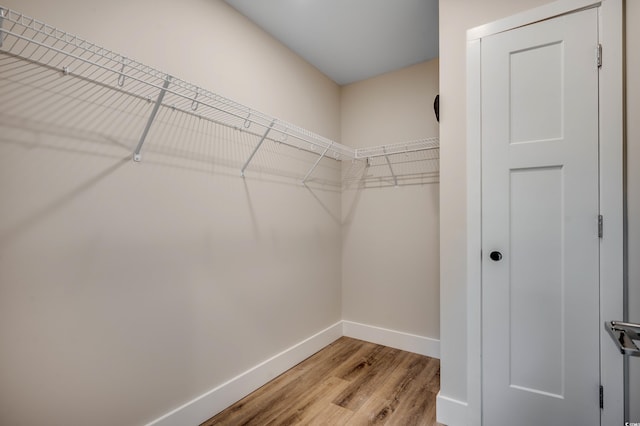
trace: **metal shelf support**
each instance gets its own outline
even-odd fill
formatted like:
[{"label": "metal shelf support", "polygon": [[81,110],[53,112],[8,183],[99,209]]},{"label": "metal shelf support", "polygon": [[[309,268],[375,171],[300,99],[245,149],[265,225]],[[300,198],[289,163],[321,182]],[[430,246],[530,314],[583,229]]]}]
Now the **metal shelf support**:
[{"label": "metal shelf support", "polygon": [[133,160],[137,162],[141,162],[141,150],[151,126],[157,114],[159,108],[165,95],[166,91],[169,86],[171,80],[171,76],[167,75],[165,81],[156,101],[156,102],[143,132],[136,148],[134,152]]},{"label": "metal shelf support", "polygon": [[310,176],[313,172],[319,163],[325,156],[328,151],[333,144],[333,143],[329,145],[328,145],[317,160],[316,161],[312,167],[302,180],[300,183],[304,185],[306,181]]},{"label": "metal shelf support", "polygon": [[4,34],[1,30],[2,30],[3,22],[5,15],[5,9],[1,8],[0,9],[0,46],[1,48],[3,44]]},{"label": "metal shelf support", "polygon": [[241,175],[244,179],[244,173],[246,169],[256,153],[259,149],[273,127],[275,123],[274,119],[266,130],[258,144],[256,146],[251,154],[244,164],[241,170]]},{"label": "metal shelf support", "polygon": [[398,185],[397,177],[395,174],[390,161],[388,157],[388,155],[386,155],[386,149],[387,148],[383,147],[384,156],[388,165],[389,168],[392,176],[394,180],[394,186],[397,187]]}]

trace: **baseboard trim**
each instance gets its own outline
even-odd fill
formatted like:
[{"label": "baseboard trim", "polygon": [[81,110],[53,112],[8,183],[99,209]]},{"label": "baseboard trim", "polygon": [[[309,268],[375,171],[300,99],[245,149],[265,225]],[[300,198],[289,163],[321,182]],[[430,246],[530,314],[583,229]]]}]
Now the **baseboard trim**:
[{"label": "baseboard trim", "polygon": [[407,333],[364,324],[343,320],[343,335],[354,338],[399,349],[439,359],[440,357],[440,340]]},{"label": "baseboard trim", "polygon": [[343,333],[342,320],[291,347],[198,397],[177,408],[146,425],[149,426],[173,426],[196,425],[202,423],[268,382],[341,337]]},{"label": "baseboard trim", "polygon": [[200,424],[262,386],[271,380],[333,342],[342,336],[346,336],[432,357],[439,358],[440,354],[440,344],[439,340],[397,331],[349,321],[339,321],[333,325],[298,343],[198,397],[188,402],[146,425],[147,426],[179,426]]},{"label": "baseboard trim", "polygon": [[467,409],[468,404],[466,403],[443,395],[439,392],[436,399],[436,408],[437,422],[450,426],[465,426],[468,424]]}]

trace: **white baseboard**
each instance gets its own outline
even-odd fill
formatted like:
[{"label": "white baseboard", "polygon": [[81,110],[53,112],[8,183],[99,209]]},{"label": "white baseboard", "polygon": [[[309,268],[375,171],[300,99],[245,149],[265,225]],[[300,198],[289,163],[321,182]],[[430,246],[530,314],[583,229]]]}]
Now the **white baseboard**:
[{"label": "white baseboard", "polygon": [[175,426],[198,425],[233,404],[279,375],[302,361],[339,338],[343,335],[342,320],[250,369],[163,416],[147,424],[147,426]]},{"label": "white baseboard", "polygon": [[411,352],[435,358],[440,358],[440,342],[439,340],[407,333],[349,321],[343,321],[343,335],[346,336]]},{"label": "white baseboard", "polygon": [[436,408],[437,422],[441,423],[448,426],[465,426],[468,424],[467,409],[467,403],[443,395],[439,392],[436,399]]},{"label": "white baseboard", "polygon": [[432,357],[439,358],[440,353],[438,340],[368,325],[347,321],[340,321],[257,365],[241,374],[177,408],[146,425],[147,426],[180,426],[200,424],[262,386],[271,380],[336,340],[342,336],[351,337]]}]

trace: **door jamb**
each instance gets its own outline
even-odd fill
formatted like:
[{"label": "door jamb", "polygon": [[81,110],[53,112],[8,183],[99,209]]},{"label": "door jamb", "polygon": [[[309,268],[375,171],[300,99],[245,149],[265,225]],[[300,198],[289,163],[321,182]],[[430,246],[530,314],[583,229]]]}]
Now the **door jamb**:
[{"label": "door jamb", "polygon": [[601,314],[600,343],[601,383],[604,387],[604,403],[601,412],[601,424],[624,424],[624,379],[623,358],[612,343],[604,328],[604,321],[623,319],[623,268],[624,264],[623,241],[623,78],[623,0],[561,0],[468,30],[467,37],[467,261],[467,411],[468,426],[482,425],[482,373],[481,234],[481,44],[483,37],[587,8],[599,6],[599,38],[604,50],[602,66],[599,73],[600,183],[600,211],[604,218],[604,233],[600,246],[600,300]]}]

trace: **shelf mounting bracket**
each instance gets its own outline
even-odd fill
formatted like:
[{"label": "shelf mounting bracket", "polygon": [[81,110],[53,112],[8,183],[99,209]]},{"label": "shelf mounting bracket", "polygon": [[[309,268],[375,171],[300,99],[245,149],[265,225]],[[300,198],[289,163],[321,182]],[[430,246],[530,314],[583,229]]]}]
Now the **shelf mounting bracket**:
[{"label": "shelf mounting bracket", "polygon": [[2,47],[4,38],[4,32],[2,31],[3,21],[5,16],[6,10],[2,8],[0,8],[0,47]]},{"label": "shelf mounting bracket", "polygon": [[266,130],[262,137],[247,160],[244,164],[241,170],[241,175],[244,179],[244,173],[246,169],[256,153],[259,149],[273,127],[275,123],[274,119]]},{"label": "shelf mounting bracket", "polygon": [[383,153],[385,154],[384,156],[386,160],[388,166],[390,170],[392,176],[394,180],[394,186],[397,187],[398,185],[397,177],[395,174],[390,161],[387,154],[386,153],[386,149],[387,148],[383,147]]},{"label": "shelf mounting bracket", "polygon": [[171,76],[167,75],[164,82],[163,86],[159,94],[153,109],[146,124],[145,128],[142,134],[137,146],[134,152],[133,159],[134,161],[139,162],[141,161],[141,150],[151,126],[156,116],[171,80]]},{"label": "shelf mounting bracket", "polygon": [[319,163],[325,156],[328,151],[333,144],[333,142],[327,146],[320,156],[316,161],[312,167],[305,176],[302,180],[301,183],[304,185],[306,181],[310,176],[313,172]]}]

